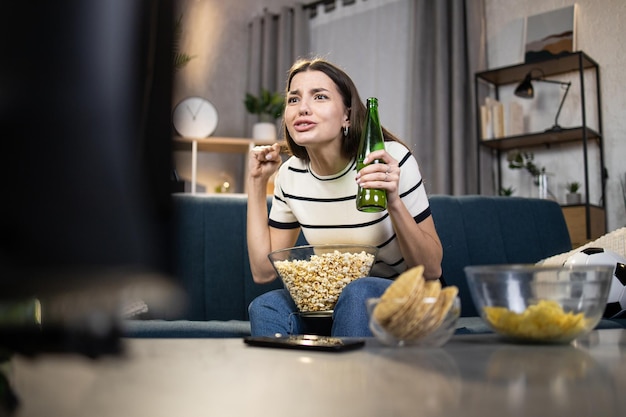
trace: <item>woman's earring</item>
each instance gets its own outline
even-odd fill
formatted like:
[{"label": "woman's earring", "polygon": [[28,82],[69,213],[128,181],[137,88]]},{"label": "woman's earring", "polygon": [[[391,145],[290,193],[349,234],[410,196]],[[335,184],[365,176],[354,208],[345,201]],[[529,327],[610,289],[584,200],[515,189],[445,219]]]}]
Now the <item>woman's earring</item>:
[{"label": "woman's earring", "polygon": [[347,136],[348,134],[349,127],[348,126],[344,126],[343,131],[344,136]]}]

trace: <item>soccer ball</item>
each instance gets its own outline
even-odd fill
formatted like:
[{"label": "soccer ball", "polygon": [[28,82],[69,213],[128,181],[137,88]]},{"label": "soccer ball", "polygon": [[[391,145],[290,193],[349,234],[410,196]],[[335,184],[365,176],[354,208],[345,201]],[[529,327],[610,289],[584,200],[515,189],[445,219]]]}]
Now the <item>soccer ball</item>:
[{"label": "soccer ball", "polygon": [[577,265],[611,265],[615,266],[606,307],[603,316],[605,318],[619,318],[626,317],[626,258],[625,258],[614,252],[602,248],[590,247],[573,254],[564,262],[564,266]]}]

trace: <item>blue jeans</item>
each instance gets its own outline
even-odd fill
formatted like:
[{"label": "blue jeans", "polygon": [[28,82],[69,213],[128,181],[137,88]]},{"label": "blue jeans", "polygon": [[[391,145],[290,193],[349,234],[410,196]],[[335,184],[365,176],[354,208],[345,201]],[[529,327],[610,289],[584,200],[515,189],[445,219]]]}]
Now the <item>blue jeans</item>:
[{"label": "blue jeans", "polygon": [[[335,306],[333,315],[330,335],[335,336],[368,337],[372,336],[368,325],[369,319],[365,301],[369,298],[378,298],[393,281],[388,279],[372,277],[364,277],[356,280],[348,284],[341,293]],[[279,289],[262,294],[252,301],[248,308],[251,326],[251,335],[256,336],[263,336],[305,334],[310,332],[310,324],[299,315],[295,304],[286,289]]]}]

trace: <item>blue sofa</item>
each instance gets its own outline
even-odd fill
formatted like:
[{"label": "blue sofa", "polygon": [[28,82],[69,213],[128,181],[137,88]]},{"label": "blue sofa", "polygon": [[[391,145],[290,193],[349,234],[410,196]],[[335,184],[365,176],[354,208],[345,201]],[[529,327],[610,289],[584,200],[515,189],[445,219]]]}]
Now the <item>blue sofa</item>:
[{"label": "blue sofa", "polygon": [[[249,266],[246,241],[246,195],[207,195],[173,194],[175,218],[175,255],[176,275],[187,299],[184,310],[178,316],[165,319],[147,314],[145,318],[123,320],[123,332],[126,337],[242,337],[250,333],[247,310],[249,303],[258,295],[281,286],[280,280],[262,286],[253,282]],[[430,197],[431,208],[444,251],[442,268],[446,282],[459,287],[462,308],[457,333],[480,333],[490,331],[478,316],[466,283],[463,268],[467,265],[517,263],[533,263],[550,256],[571,250],[570,238],[560,206],[553,201],[513,197],[467,196],[453,196],[435,195]],[[624,321],[602,320],[601,327],[624,327]],[[302,237],[298,244],[306,243]]]}]

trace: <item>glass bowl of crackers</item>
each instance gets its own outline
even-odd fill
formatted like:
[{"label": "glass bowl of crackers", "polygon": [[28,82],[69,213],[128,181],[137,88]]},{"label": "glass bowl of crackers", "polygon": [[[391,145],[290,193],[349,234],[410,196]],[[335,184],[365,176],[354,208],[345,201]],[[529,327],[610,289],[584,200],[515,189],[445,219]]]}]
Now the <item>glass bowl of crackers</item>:
[{"label": "glass bowl of crackers", "polygon": [[606,305],[613,272],[613,266],[586,265],[567,266],[505,265],[488,265],[486,266],[466,266],[465,271],[472,298],[481,317],[493,331],[513,341],[543,343],[568,343],[592,330],[601,319]]},{"label": "glass bowl of crackers", "polygon": [[417,266],[406,271],[398,277],[394,281],[379,298],[367,299],[367,305],[369,316],[369,327],[375,337],[385,345],[394,346],[408,346],[439,347],[445,344],[455,332],[457,321],[460,315],[461,307],[457,286],[442,287],[440,280],[424,280],[423,275],[423,266]]},{"label": "glass bowl of crackers", "polygon": [[349,283],[359,278],[368,276],[374,263],[378,248],[374,246],[364,245],[336,244],[311,245],[292,247],[271,252],[268,256],[272,264],[295,303],[301,316],[320,317],[332,316],[334,307],[343,288]]}]

